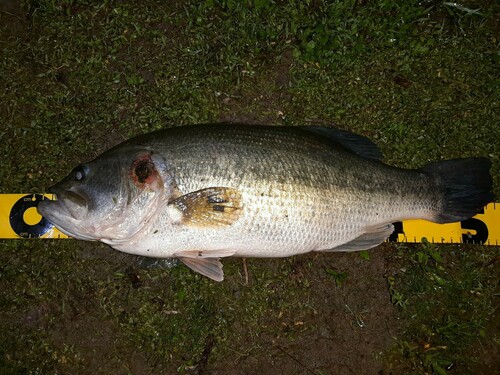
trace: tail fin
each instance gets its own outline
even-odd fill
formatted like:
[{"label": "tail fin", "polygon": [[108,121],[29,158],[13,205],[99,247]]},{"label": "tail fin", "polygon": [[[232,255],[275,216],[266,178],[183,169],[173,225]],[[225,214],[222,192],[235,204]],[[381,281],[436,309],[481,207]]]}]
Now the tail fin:
[{"label": "tail fin", "polygon": [[439,181],[444,193],[442,211],[438,213],[434,221],[440,223],[444,223],[460,221],[470,218],[479,212],[485,205],[494,200],[494,196],[492,190],[492,178],[489,172],[492,163],[487,158],[466,158],[442,161],[429,164],[422,168],[423,171],[436,177]]}]

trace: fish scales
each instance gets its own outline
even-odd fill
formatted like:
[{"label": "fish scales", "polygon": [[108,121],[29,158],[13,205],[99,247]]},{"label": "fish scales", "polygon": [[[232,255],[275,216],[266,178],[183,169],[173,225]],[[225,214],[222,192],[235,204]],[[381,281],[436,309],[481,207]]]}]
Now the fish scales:
[{"label": "fish scales", "polygon": [[[366,226],[398,220],[402,216],[422,217],[432,211],[432,202],[429,198],[428,179],[423,175],[421,187],[413,174],[378,163],[362,160],[363,164],[359,166],[360,158],[345,151],[334,149],[312,137],[304,138],[293,132],[287,133],[266,129],[264,133],[255,131],[254,127],[240,127],[221,134],[220,128],[205,128],[198,134],[186,137],[181,131],[178,139],[169,132],[160,133],[150,147],[169,160],[175,171],[175,179],[181,192],[195,191],[214,186],[230,186],[243,192],[245,208],[242,218],[232,226],[218,231],[195,228],[182,228],[180,235],[169,236],[172,245],[176,251],[202,247],[217,248],[230,245],[239,256],[285,256],[317,250],[328,249],[353,239],[361,234]],[[398,195],[406,198],[394,202],[394,189]],[[177,228],[169,228],[166,232],[170,233]],[[166,215],[162,222],[169,222]]]},{"label": "fish scales", "polygon": [[219,124],[172,128],[136,137],[113,148],[94,160],[79,167],[52,188],[59,201],[42,203],[39,211],[66,233],[77,238],[100,240],[121,251],[155,257],[177,257],[194,270],[216,280],[222,280],[222,267],[218,258],[227,256],[262,257],[284,257],[308,252],[333,250],[350,251],[371,248],[384,241],[393,230],[391,223],[403,219],[424,219],[439,222],[447,222],[470,217],[492,199],[489,160],[482,158],[460,159],[431,164],[419,170],[407,170],[388,166],[377,160],[380,152],[366,138],[339,130],[315,127],[279,127]]}]

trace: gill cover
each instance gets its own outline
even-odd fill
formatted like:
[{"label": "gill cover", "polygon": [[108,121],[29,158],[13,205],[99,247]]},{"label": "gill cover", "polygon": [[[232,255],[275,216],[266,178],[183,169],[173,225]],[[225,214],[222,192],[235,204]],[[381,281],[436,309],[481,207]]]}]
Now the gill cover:
[{"label": "gill cover", "polygon": [[[150,151],[140,151],[135,156],[131,164],[122,173],[122,181],[123,190],[121,190],[119,196],[114,199],[118,206],[122,206],[121,211],[121,217],[117,217],[118,222],[112,220],[109,225],[105,225],[109,233],[113,235],[108,238],[100,238],[103,242],[114,245],[127,242],[138,236],[162,211],[168,203],[169,198],[176,195],[177,188],[174,181],[174,178],[164,159],[158,155]],[[120,233],[114,232],[117,228],[121,228]],[[124,202],[118,202],[123,199],[127,200]]]}]

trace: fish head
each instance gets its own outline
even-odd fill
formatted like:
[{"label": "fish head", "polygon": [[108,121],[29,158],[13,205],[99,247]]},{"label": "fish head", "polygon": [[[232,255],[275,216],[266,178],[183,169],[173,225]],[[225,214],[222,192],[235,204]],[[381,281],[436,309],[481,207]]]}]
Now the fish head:
[{"label": "fish head", "polygon": [[126,242],[140,234],[168,202],[176,189],[171,171],[164,159],[150,150],[132,149],[111,150],[90,162],[77,166],[62,180],[50,188],[49,192],[55,194],[56,200],[43,200],[38,207],[39,212],[65,234],[78,239],[89,240],[98,240],[112,245]]}]

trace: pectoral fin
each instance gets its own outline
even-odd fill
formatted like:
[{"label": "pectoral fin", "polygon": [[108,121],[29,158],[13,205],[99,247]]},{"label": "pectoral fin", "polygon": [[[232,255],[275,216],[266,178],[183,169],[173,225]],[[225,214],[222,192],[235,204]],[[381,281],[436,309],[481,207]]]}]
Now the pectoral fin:
[{"label": "pectoral fin", "polygon": [[224,277],[222,268],[222,264],[218,258],[202,258],[178,257],[186,266],[190,268],[194,271],[203,275],[211,279],[219,282],[223,280]]},{"label": "pectoral fin", "polygon": [[174,222],[181,223],[187,225],[206,227],[219,226],[228,226],[237,221],[243,210],[241,193],[233,188],[220,187],[214,187],[197,191],[180,196],[169,203],[169,208],[170,216]]},{"label": "pectoral fin", "polygon": [[331,249],[325,250],[323,251],[357,251],[366,250],[374,247],[380,244],[386,240],[390,236],[394,230],[393,224],[385,224],[385,225],[367,228],[367,232],[363,234],[351,241]]}]

